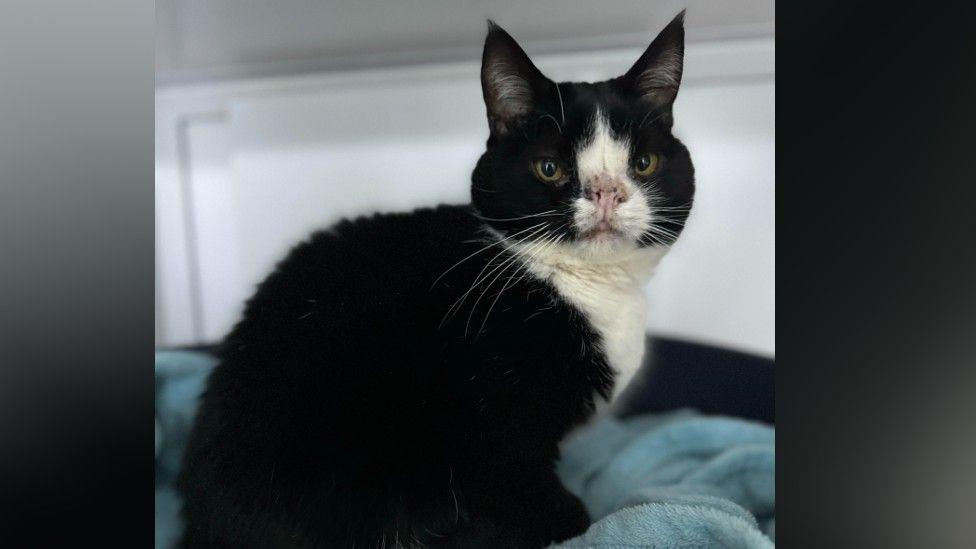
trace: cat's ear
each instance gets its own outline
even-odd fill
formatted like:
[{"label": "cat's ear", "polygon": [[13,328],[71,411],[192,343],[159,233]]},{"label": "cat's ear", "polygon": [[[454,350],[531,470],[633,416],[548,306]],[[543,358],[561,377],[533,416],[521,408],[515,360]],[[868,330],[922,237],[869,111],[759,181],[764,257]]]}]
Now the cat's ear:
[{"label": "cat's ear", "polygon": [[483,54],[481,76],[483,92],[491,133],[497,135],[506,133],[511,129],[514,122],[531,111],[536,104],[547,99],[556,85],[538,70],[515,40],[503,29],[490,20]]},{"label": "cat's ear", "polygon": [[641,99],[662,110],[670,117],[671,107],[676,97],[682,76],[684,48],[684,9],[662,30],[633,66],[621,79],[621,83],[627,87]]}]

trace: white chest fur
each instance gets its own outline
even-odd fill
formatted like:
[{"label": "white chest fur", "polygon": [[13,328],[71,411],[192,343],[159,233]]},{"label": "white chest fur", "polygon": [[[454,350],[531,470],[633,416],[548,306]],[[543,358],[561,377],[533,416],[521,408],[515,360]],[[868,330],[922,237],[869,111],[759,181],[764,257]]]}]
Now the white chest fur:
[{"label": "white chest fur", "polygon": [[644,286],[665,250],[658,248],[643,248],[614,254],[612,260],[580,256],[570,248],[555,248],[541,255],[535,254],[527,261],[530,273],[552,284],[563,298],[581,310],[600,338],[600,348],[610,366],[615,372],[615,384],[611,401],[615,400],[633,377],[643,362],[647,319],[647,306]]}]

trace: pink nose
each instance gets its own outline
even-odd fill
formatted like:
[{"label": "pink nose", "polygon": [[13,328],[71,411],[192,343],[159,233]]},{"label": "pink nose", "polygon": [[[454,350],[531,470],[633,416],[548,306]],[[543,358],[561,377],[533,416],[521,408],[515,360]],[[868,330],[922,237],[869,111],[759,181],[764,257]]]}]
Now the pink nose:
[{"label": "pink nose", "polygon": [[612,210],[616,205],[624,200],[621,194],[615,189],[609,190],[593,190],[593,195],[591,199],[596,203],[599,209],[604,210]]},{"label": "pink nose", "polygon": [[586,191],[586,196],[595,203],[600,213],[603,218],[609,217],[616,205],[627,200],[628,196],[623,186],[616,180],[608,176],[600,176],[590,179]]}]

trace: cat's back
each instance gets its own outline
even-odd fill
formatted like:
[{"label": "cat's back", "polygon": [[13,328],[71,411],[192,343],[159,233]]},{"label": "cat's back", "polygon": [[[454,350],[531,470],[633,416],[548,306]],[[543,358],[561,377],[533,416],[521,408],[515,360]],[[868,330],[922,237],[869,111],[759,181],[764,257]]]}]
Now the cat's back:
[{"label": "cat's back", "polygon": [[228,342],[238,339],[279,341],[280,336],[272,333],[280,329],[293,334],[321,331],[328,328],[343,330],[341,324],[356,322],[379,333],[401,322],[403,314],[415,313],[425,300],[433,279],[456,260],[466,248],[462,241],[472,238],[477,229],[476,220],[466,206],[440,206],[401,213],[385,213],[343,221],[327,229],[314,233],[305,241],[294,247],[261,284],[246,305],[241,321],[228,336]]},{"label": "cat's back", "polygon": [[293,376],[297,379],[314,380],[327,375],[330,390],[346,382],[351,390],[361,389],[360,385],[376,386],[380,380],[369,378],[367,374],[386,369],[392,360],[403,361],[425,344],[416,334],[430,333],[431,284],[437,275],[456,262],[478,225],[467,206],[440,206],[401,213],[383,213],[344,221],[316,233],[292,249],[261,284],[245,306],[241,319],[223,341],[221,370],[232,370],[238,384],[249,384],[264,395],[268,392],[266,379]]},{"label": "cat's back", "polygon": [[357,281],[361,287],[364,283],[386,283],[402,287],[403,282],[410,283],[413,276],[426,276],[432,265],[449,261],[462,246],[460,241],[475,233],[478,224],[469,207],[443,205],[433,208],[425,208],[407,212],[383,213],[343,220],[329,228],[314,233],[305,241],[294,247],[259,288],[256,298],[273,291],[278,291],[284,279],[289,283],[312,277],[323,286],[323,291],[328,288],[348,290],[350,286],[339,286],[342,281]]},{"label": "cat's back", "polygon": [[[209,416],[257,434],[258,428],[293,435],[295,445],[304,436],[341,438],[362,424],[387,423],[386,409],[402,404],[405,397],[424,393],[430,374],[425,368],[434,349],[432,319],[442,308],[432,303],[431,282],[464,251],[464,236],[478,229],[467,207],[441,206],[404,213],[379,214],[346,221],[314,234],[289,252],[246,303],[241,319],[221,343],[219,364],[210,378],[200,412],[201,429],[206,430]],[[228,431],[224,426],[214,425],[212,429]]]},{"label": "cat's back", "polygon": [[[415,335],[430,329],[420,327],[432,280],[464,252],[462,241],[478,228],[466,207],[442,206],[406,213],[382,214],[346,221],[316,233],[290,251],[262,283],[246,305],[242,318],[221,344],[220,360],[209,380],[188,445],[180,484],[187,501],[186,514],[192,527],[228,517],[257,519],[264,507],[303,506],[301,499],[261,502],[254,510],[227,508],[231,503],[253,499],[247,494],[288,493],[298,498],[344,503],[342,508],[327,504],[337,523],[328,530],[342,530],[342,521],[368,519],[375,510],[355,508],[358,503],[371,501],[398,479],[418,469],[408,450],[425,450],[424,459],[437,458],[433,450],[448,402],[432,391],[423,350],[431,345]],[[374,518],[378,524],[389,518],[382,512]],[[348,489],[358,495],[341,495]]]}]

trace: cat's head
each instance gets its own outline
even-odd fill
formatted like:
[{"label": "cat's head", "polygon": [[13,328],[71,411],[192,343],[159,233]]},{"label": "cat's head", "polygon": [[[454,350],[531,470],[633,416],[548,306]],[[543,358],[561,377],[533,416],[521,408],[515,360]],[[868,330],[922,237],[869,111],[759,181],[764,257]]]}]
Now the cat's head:
[{"label": "cat's head", "polygon": [[559,241],[559,245],[596,258],[642,247],[671,245],[683,228],[694,194],[694,170],[686,147],[672,135],[672,107],[680,85],[683,63],[684,39],[683,12],[664,28],[630,70],[618,78],[596,83],[555,83],[542,74],[508,33],[490,21],[484,49],[481,77],[490,130],[487,146],[472,175],[472,201],[489,228],[515,242]]}]

